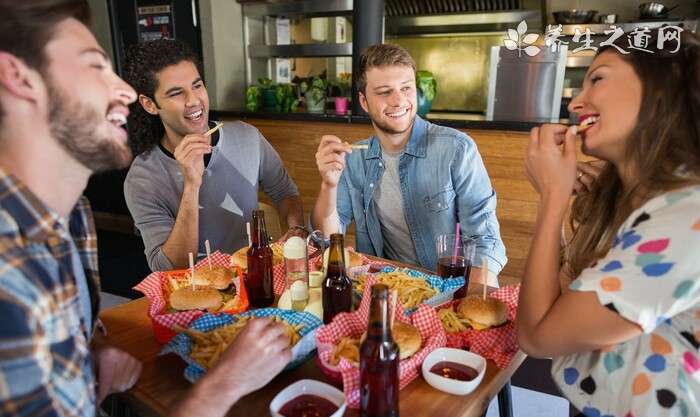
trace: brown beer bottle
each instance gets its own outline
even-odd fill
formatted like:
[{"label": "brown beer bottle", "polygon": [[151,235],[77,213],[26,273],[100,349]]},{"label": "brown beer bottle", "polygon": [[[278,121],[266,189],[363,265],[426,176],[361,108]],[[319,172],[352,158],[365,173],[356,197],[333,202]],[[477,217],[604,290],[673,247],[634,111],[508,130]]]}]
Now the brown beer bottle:
[{"label": "brown beer bottle", "polygon": [[367,336],[360,346],[360,416],[365,417],[399,417],[399,362],[400,358],[398,345],[393,341],[389,319],[388,286],[381,284],[372,285],[370,310],[368,323]]},{"label": "brown beer bottle", "polygon": [[322,289],[323,318],[324,324],[330,323],[337,313],[344,312],[350,312],[352,308],[352,284],[346,273],[344,255],[344,239],[342,234],[332,234],[326,276],[323,282]]},{"label": "brown beer bottle", "polygon": [[248,294],[249,301],[251,306],[256,308],[267,307],[272,305],[274,301],[273,284],[273,252],[269,245],[269,240],[266,229],[264,214],[263,210],[253,210],[253,216],[252,246],[247,250],[247,261],[248,269],[245,283]]}]

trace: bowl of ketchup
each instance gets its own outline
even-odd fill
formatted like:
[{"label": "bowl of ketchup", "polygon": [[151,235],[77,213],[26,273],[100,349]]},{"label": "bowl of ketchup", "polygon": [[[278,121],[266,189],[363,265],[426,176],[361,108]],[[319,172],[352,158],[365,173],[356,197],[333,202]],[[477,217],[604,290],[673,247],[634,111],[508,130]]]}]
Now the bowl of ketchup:
[{"label": "bowl of ketchup", "polygon": [[296,382],[288,386],[277,394],[270,404],[270,412],[273,417],[339,417],[344,414],[346,407],[345,400],[343,392],[332,386],[319,381],[308,379],[304,379]]},{"label": "bowl of ketchup", "polygon": [[440,348],[431,352],[425,359],[422,364],[422,373],[424,378],[430,385],[439,390],[456,395],[466,395],[470,393],[479,385],[482,380],[486,370],[486,360],[481,356],[465,350],[450,348]]}]

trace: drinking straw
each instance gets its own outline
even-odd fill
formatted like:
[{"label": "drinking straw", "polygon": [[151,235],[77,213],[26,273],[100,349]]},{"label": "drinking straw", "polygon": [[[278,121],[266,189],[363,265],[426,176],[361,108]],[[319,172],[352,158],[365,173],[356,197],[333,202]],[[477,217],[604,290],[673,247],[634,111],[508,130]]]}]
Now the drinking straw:
[{"label": "drinking straw", "polygon": [[189,261],[190,273],[192,290],[196,289],[195,288],[194,274],[194,270],[193,253],[191,252],[189,252]]},{"label": "drinking straw", "polygon": [[209,270],[212,270],[211,256],[211,252],[210,243],[208,239],[206,240],[205,241],[205,246],[207,258],[208,262]]},{"label": "drinking straw", "polygon": [[455,233],[455,238],[453,251],[452,264],[456,266],[458,253],[460,234],[460,223],[458,222],[457,221]]},{"label": "drinking straw", "polygon": [[394,319],[395,317],[396,305],[398,298],[398,291],[396,290],[392,290],[391,296],[390,309],[391,307],[390,314],[390,329],[393,329]]},{"label": "drinking straw", "polygon": [[483,257],[482,258],[482,270],[483,288],[483,292],[482,296],[483,300],[486,300],[486,295],[488,276],[488,260],[485,256]]},{"label": "drinking straw", "polygon": [[252,246],[251,233],[251,231],[250,222],[247,222],[246,225],[247,230],[248,242],[249,247]]}]

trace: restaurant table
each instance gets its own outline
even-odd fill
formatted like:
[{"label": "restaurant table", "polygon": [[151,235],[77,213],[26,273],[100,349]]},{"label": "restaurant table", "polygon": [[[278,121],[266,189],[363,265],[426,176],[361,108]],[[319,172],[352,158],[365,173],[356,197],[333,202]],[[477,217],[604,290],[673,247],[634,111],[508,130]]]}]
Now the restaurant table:
[{"label": "restaurant table", "polygon": [[[141,417],[165,417],[175,404],[185,396],[191,385],[183,376],[185,362],[174,354],[158,356],[162,346],[155,341],[151,321],[147,316],[148,300],[141,298],[103,311],[100,316],[107,330],[107,338],[113,345],[130,353],[143,363],[143,371],[136,385],[130,391],[111,397],[112,406],[129,412],[120,414],[130,415],[132,412]],[[465,396],[457,396],[445,393],[430,386],[420,375],[400,392],[400,413],[401,417],[422,416],[447,416],[478,417],[483,415],[493,397],[499,394],[499,409],[502,416],[511,415],[510,391],[509,380],[525,358],[525,354],[518,351],[507,368],[501,369],[489,360],[484,378],[475,391]],[[269,403],[279,391],[296,381],[303,379],[312,379],[329,382],[317,367],[314,359],[310,359],[298,368],[280,374],[264,387],[242,398],[229,411],[228,416],[269,416]],[[481,293],[481,285],[470,285],[469,292]],[[345,416],[359,416],[359,411],[347,409]]]}]

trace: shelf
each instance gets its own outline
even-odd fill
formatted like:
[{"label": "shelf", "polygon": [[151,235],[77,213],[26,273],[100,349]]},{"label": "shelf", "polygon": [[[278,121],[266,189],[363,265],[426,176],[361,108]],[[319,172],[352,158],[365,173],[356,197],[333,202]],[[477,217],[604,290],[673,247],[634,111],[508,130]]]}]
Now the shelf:
[{"label": "shelf", "polygon": [[522,21],[540,21],[541,15],[540,10],[512,10],[506,11],[461,13],[431,15],[386,17],[387,32],[395,35],[410,34],[470,32],[485,32],[502,31],[517,24]]},{"label": "shelf", "polygon": [[353,0],[307,0],[305,1],[279,3],[243,3],[243,13],[245,17],[282,16],[286,17],[303,15],[308,17],[319,16],[334,16],[353,13]]},{"label": "shelf", "polygon": [[[562,35],[567,36],[573,36],[577,28],[583,35],[587,28],[596,35],[605,36],[604,31],[611,30],[612,25],[619,27],[625,32],[630,32],[639,27],[640,28],[646,27],[650,29],[656,29],[664,26],[673,25],[680,26],[687,30],[694,32],[697,28],[697,20],[693,19],[687,20],[677,20],[659,21],[655,20],[634,22],[610,24],[580,24],[576,25],[568,24],[562,25]],[[555,27],[556,23],[551,26]]]},{"label": "shelf", "polygon": [[248,53],[250,58],[301,57],[327,57],[352,56],[352,43],[320,43],[316,44],[301,44],[279,45],[248,45]]}]

